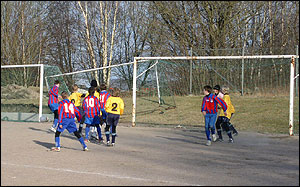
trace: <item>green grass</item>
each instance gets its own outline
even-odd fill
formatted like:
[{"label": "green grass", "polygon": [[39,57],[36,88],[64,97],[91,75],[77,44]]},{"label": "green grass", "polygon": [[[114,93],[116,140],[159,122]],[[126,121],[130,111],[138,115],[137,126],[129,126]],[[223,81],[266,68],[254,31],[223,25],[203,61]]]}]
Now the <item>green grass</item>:
[{"label": "green grass", "polygon": [[[246,96],[232,95],[231,98],[232,102],[235,107],[236,112],[231,121],[234,126],[239,130],[246,131],[260,132],[261,133],[288,134],[289,118],[289,96]],[[139,99],[137,101],[137,116],[136,118],[137,126],[146,124],[151,125],[172,125],[195,126],[204,126],[204,118],[201,112],[201,105],[203,96],[189,96],[183,97],[175,96],[176,108],[167,110],[162,107],[158,107],[158,105],[153,102]],[[131,122],[132,118],[132,98],[123,98],[125,103],[125,109],[124,116],[121,117],[121,121],[126,122]],[[299,134],[299,97],[296,97],[294,104],[294,130],[295,134]],[[165,112],[162,115],[161,112]]]},{"label": "green grass", "polygon": [[[264,133],[288,134],[289,118],[289,96],[249,96],[231,95],[232,102],[235,107],[236,112],[231,121],[234,126],[239,130],[244,131],[250,131]],[[204,127],[204,118],[201,112],[201,105],[203,96],[184,96],[186,97],[175,96],[176,108],[168,110],[166,106],[158,107],[157,98],[153,97],[149,97],[145,99],[137,98],[137,107],[136,124],[137,126],[142,125],[161,126],[170,125],[175,126],[179,125],[186,126],[200,126]],[[123,97],[125,104],[124,116],[121,116],[120,122],[129,123],[131,124],[132,118],[132,97]],[[295,97],[294,106],[294,130],[295,134],[299,134],[299,97]],[[32,100],[27,99],[19,100],[14,99],[8,100],[1,99],[1,104],[21,104],[19,103],[27,104],[34,103],[38,106],[38,99]],[[47,104],[47,99],[44,99],[45,111],[48,109]],[[166,101],[171,102],[171,98],[165,98]]]}]

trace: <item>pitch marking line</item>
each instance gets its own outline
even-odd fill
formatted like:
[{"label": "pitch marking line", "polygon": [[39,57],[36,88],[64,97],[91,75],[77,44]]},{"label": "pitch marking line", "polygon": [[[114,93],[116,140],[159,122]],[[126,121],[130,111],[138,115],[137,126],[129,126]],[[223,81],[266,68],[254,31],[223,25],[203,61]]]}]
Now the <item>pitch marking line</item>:
[{"label": "pitch marking line", "polygon": [[[39,169],[51,170],[67,172],[75,173],[80,174],[87,174],[100,175],[100,176],[116,178],[123,179],[128,179],[142,181],[148,181],[150,182],[154,180],[150,179],[141,178],[125,176],[115,175],[111,175],[94,172],[76,171],[68,169],[58,168],[45,167],[41,166],[25,165],[12,164],[12,163],[1,162],[1,165],[8,165],[12,166],[23,167]],[[171,181],[170,181],[159,180],[155,182],[166,183],[173,183],[177,185],[192,186],[201,186],[203,185],[195,184],[183,183],[179,183]]]}]

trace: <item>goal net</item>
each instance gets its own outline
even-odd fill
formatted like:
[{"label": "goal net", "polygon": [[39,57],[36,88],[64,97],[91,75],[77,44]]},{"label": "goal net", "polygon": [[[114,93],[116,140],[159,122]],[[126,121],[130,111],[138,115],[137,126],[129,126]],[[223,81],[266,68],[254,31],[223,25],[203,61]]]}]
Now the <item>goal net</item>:
[{"label": "goal net", "polygon": [[13,65],[1,66],[1,120],[20,121],[39,121],[42,115],[43,97],[43,78],[44,66],[42,65],[32,64],[34,65]]},{"label": "goal net", "polygon": [[[53,114],[50,110],[48,106],[48,92],[50,88],[54,85],[54,80],[46,78],[49,76],[62,73],[57,66],[51,66],[40,64],[27,65],[11,65],[1,66],[1,120],[27,122],[41,122],[53,119]],[[59,78],[61,83],[60,92],[65,91],[69,92],[68,88],[65,83],[64,79]]]},{"label": "goal net", "polygon": [[[299,97],[294,97],[294,80],[298,77],[294,75],[295,68],[292,58],[299,56],[285,55],[262,55],[260,56],[205,56],[199,57],[195,56],[191,57],[136,57],[135,61],[137,69],[133,75],[138,77],[138,67],[141,60],[151,60],[157,62],[156,66],[164,76],[162,84],[166,84],[177,107],[173,110],[162,110],[157,113],[153,113],[145,118],[140,118],[138,114],[145,107],[140,105],[138,79],[133,81],[133,101],[132,126],[139,125],[144,123],[183,126],[204,125],[204,119],[201,115],[201,106],[203,95],[203,87],[208,84],[212,87],[217,84],[221,86],[225,85],[229,87],[231,96],[237,112],[233,120],[243,124],[243,118],[248,119],[251,117],[246,113],[255,114],[251,123],[255,124],[259,123],[254,130],[272,132],[279,131],[285,134],[289,128],[289,134],[299,134]],[[234,103],[235,99],[239,102],[243,103]],[[253,110],[248,113],[247,110]]]}]

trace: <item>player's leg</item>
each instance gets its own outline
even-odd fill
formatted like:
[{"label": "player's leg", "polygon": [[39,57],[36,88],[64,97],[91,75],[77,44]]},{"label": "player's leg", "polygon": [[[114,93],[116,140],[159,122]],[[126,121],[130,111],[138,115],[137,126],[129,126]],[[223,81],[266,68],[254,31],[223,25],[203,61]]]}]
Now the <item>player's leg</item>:
[{"label": "player's leg", "polygon": [[211,140],[209,127],[210,115],[211,114],[207,114],[203,117],[205,117],[205,131],[207,139],[207,141],[206,145],[209,145],[207,146],[211,145]]},{"label": "player's leg", "polygon": [[86,124],[85,133],[85,140],[83,141],[88,142],[89,141],[90,127],[93,123],[93,118],[90,118],[86,116],[85,119],[84,123]]},{"label": "player's leg", "polygon": [[[91,129],[91,138],[93,138],[97,140],[99,140],[99,136],[98,138],[97,134],[99,130],[96,125],[99,125],[101,120],[100,121],[100,117],[99,116],[95,116],[93,119],[93,121],[91,127],[92,131]],[[101,128],[100,130],[100,136],[101,134]]]},{"label": "player's leg", "polygon": [[54,119],[53,128],[56,128],[58,124],[58,110],[55,110],[54,113]]},{"label": "player's leg", "polygon": [[82,118],[79,125],[78,131],[81,135],[82,137],[83,122],[84,124],[85,118],[85,113],[82,108],[83,107],[79,107],[79,108]]},{"label": "player's leg", "polygon": [[113,122],[111,126],[112,130],[112,146],[116,145],[115,144],[116,132],[116,128],[118,124],[120,116],[121,115],[113,115]]},{"label": "player's leg", "polygon": [[216,137],[215,129],[215,125],[217,117],[217,114],[211,114],[211,116],[210,120],[209,125],[211,132],[212,136],[212,140],[215,142],[217,138]]},{"label": "player's leg", "polygon": [[220,115],[217,119],[216,123],[216,127],[218,136],[218,138],[217,140],[219,141],[223,141],[222,134],[221,123],[223,122],[221,121],[222,117]]},{"label": "player's leg", "polygon": [[59,152],[60,150],[60,135],[64,130],[66,128],[66,124],[64,122],[60,124],[59,124],[55,133],[55,147],[54,147],[50,150],[55,151]]},{"label": "player's leg", "polygon": [[96,124],[95,126],[97,130],[98,134],[98,139],[101,144],[103,140],[101,132],[101,128],[99,124]]},{"label": "player's leg", "polygon": [[91,125],[86,123],[85,134],[85,142],[88,142],[89,141],[89,137],[90,127]]},{"label": "player's leg", "polygon": [[105,133],[107,142],[106,142],[108,146],[110,142],[110,126],[111,126],[113,121],[112,120],[114,119],[111,118],[111,114],[108,113],[107,118],[107,123],[105,129]]},{"label": "player's leg", "polygon": [[50,128],[51,131],[56,132],[56,128],[58,123],[58,104],[54,104],[56,103],[52,104],[48,105],[48,106],[53,113],[54,113],[54,117],[53,124]]},{"label": "player's leg", "polygon": [[55,134],[55,147],[51,147],[53,148],[50,150],[55,151],[59,152],[60,150],[60,137],[59,137],[61,133],[62,132],[56,131]]},{"label": "player's leg", "polygon": [[238,134],[238,133],[234,126],[232,126],[234,125],[230,123],[230,122],[229,120],[229,124],[228,124],[231,131],[232,131],[233,135],[237,136]]},{"label": "player's leg", "polygon": [[222,123],[227,134],[229,138],[229,143],[233,143],[233,140],[231,132],[229,126],[229,119],[226,117],[223,118],[223,123]]},{"label": "player's leg", "polygon": [[87,149],[87,145],[84,143],[84,139],[83,138],[77,130],[75,120],[73,123],[69,123],[71,124],[67,127],[67,131],[68,129],[69,133],[72,133],[72,131],[77,138],[81,144],[82,146],[84,151],[85,151],[89,150]]}]

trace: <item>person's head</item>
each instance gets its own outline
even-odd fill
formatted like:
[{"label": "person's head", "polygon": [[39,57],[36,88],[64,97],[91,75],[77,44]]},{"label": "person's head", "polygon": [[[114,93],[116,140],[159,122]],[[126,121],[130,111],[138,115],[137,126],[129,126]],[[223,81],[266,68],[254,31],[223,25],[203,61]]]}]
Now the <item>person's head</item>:
[{"label": "person's head", "polygon": [[95,92],[95,87],[90,87],[88,91],[89,93],[89,95],[93,96]]},{"label": "person's head", "polygon": [[78,90],[79,89],[77,84],[74,84],[72,87],[73,92],[77,92]]},{"label": "person's head", "polygon": [[205,87],[204,85],[203,91],[204,95],[208,95],[208,94],[212,93],[212,87],[208,85],[206,85]]},{"label": "person's head", "polygon": [[67,99],[69,96],[69,94],[65,91],[64,90],[61,94],[61,95],[63,99]]},{"label": "person's head", "polygon": [[227,86],[222,86],[221,92],[224,94],[229,94],[229,87]]},{"label": "person's head", "polygon": [[118,88],[113,88],[112,92],[112,96],[115,97],[120,97],[120,89]]},{"label": "person's head", "polygon": [[94,78],[91,82],[91,87],[97,87],[98,85],[96,80]]},{"label": "person's head", "polygon": [[221,90],[220,85],[215,85],[213,88],[215,94],[218,94],[220,91]]},{"label": "person's head", "polygon": [[60,81],[59,80],[55,80],[54,84],[57,86],[61,85],[60,84]]},{"label": "person's head", "polygon": [[107,88],[105,84],[103,82],[100,86],[100,90],[103,91],[101,90],[106,90]]}]

